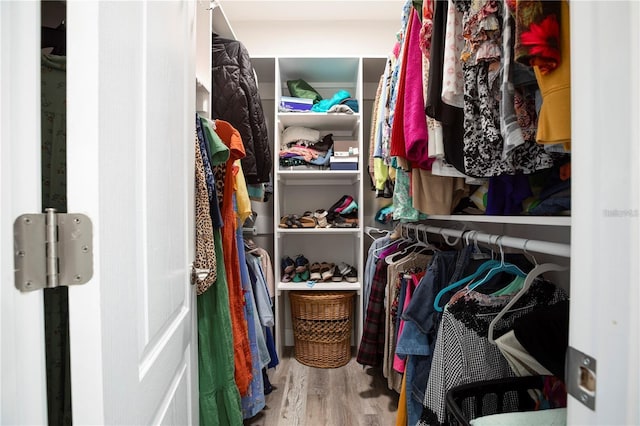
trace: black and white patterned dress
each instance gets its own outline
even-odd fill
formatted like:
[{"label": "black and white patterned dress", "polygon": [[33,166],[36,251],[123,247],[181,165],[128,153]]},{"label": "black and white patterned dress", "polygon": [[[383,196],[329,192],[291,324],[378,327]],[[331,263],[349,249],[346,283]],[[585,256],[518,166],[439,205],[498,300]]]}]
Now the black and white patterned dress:
[{"label": "black and white patterned dress", "polygon": [[551,156],[530,137],[503,157],[503,138],[500,125],[502,73],[501,59],[503,50],[502,29],[502,2],[491,0],[480,2],[465,0],[455,0],[456,6],[463,14],[463,32],[466,44],[462,54],[464,79],[464,166],[466,175],[477,177],[489,177],[507,174],[530,174],[536,171],[552,167],[553,163]]},{"label": "black and white patterned dress", "polygon": [[[513,371],[497,346],[490,343],[487,337],[489,325],[501,310],[510,301],[512,296],[493,296],[480,293],[473,290],[466,294],[467,290],[464,289],[454,295],[445,309],[438,331],[431,369],[425,393],[422,416],[417,425],[421,426],[445,424],[446,394],[453,387],[464,384],[514,376]],[[531,287],[516,303],[509,312],[498,321],[494,330],[494,339],[511,329],[515,319],[540,307],[554,304],[568,298],[564,291],[549,281],[538,279],[532,283]],[[473,407],[465,407],[469,419],[474,417]],[[517,409],[517,401],[513,400],[511,408]]]}]

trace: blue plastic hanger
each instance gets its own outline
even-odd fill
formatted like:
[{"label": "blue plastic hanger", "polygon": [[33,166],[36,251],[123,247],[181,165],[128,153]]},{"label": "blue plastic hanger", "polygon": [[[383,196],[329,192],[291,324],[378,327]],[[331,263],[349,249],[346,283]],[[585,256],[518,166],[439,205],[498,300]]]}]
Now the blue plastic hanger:
[{"label": "blue plastic hanger", "polygon": [[498,237],[497,243],[500,249],[501,259],[499,264],[493,268],[479,281],[474,283],[469,286],[469,292],[481,285],[489,281],[493,277],[499,273],[503,273],[505,272],[514,275],[522,277],[526,277],[527,274],[514,264],[508,263],[504,261],[504,253],[503,248],[500,242],[501,237]]},{"label": "blue plastic hanger", "polygon": [[487,261],[480,265],[476,271],[472,274],[453,283],[449,285],[444,288],[437,294],[433,304],[434,308],[437,312],[442,312],[444,307],[439,306],[440,301],[443,296],[450,291],[466,284],[478,278],[487,271],[500,265],[501,262],[497,260],[492,259]]}]

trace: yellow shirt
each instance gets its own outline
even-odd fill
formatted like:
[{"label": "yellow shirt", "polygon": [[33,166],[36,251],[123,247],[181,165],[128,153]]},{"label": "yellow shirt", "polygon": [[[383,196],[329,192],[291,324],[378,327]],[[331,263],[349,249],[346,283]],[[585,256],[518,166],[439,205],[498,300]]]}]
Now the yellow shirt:
[{"label": "yellow shirt", "polygon": [[252,213],[250,200],[245,179],[241,165],[241,160],[235,160],[234,168],[237,167],[237,172],[235,175],[235,181],[234,183],[236,195],[237,209],[237,214],[240,221],[240,227],[244,222]]},{"label": "yellow shirt", "polygon": [[538,121],[536,141],[542,144],[564,144],[565,149],[569,151],[571,143],[571,98],[570,45],[570,22],[568,1],[561,1],[560,31],[560,50],[561,58],[558,68],[543,75],[538,66],[534,66],[534,70],[543,99]]}]

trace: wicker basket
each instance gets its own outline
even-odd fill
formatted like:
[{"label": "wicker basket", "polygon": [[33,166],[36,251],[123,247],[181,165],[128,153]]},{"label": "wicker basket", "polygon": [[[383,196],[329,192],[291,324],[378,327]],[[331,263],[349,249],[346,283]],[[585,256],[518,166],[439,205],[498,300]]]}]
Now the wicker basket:
[{"label": "wicker basket", "polygon": [[333,291],[329,292],[313,291],[293,291],[289,294],[294,337],[294,356],[301,363],[309,366],[323,368],[336,368],[347,364],[351,357],[351,348],[350,343],[352,327],[353,305],[354,291]]}]

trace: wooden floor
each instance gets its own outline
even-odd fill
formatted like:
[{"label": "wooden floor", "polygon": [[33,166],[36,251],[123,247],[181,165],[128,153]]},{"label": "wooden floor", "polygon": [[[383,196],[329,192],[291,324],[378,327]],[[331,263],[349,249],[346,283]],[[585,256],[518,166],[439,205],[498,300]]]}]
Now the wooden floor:
[{"label": "wooden floor", "polygon": [[245,426],[278,426],[282,425],[319,426],[395,426],[395,416],[398,404],[398,394],[388,388],[380,370],[368,367],[364,368],[353,359],[343,367],[329,369],[309,367],[299,363],[293,356],[289,347],[277,368],[269,370],[268,375],[274,390],[266,396],[266,407],[256,416],[243,422]]}]

